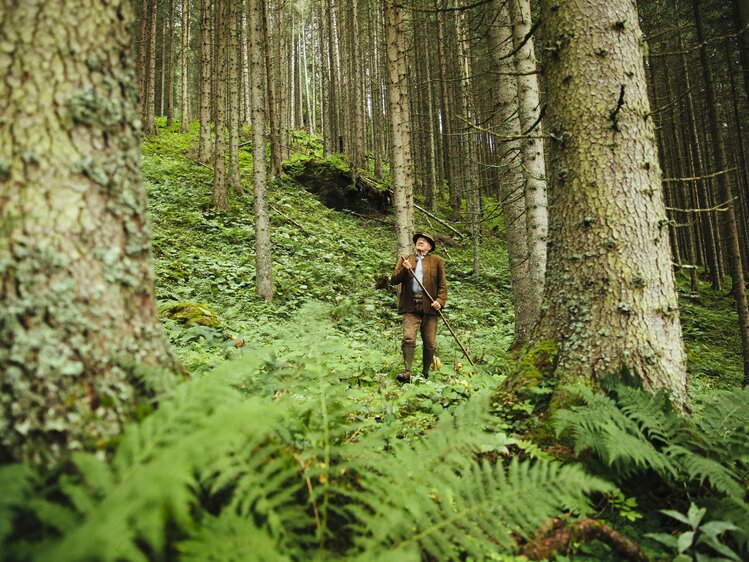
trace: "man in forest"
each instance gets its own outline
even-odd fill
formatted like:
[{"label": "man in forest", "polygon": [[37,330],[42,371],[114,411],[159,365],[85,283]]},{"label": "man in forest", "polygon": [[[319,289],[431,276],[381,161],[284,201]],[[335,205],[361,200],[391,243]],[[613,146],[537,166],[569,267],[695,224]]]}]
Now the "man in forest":
[{"label": "man in forest", "polygon": [[402,284],[397,311],[403,315],[403,329],[402,348],[405,370],[396,377],[400,383],[411,383],[411,370],[417,331],[420,327],[423,348],[422,376],[426,379],[435,353],[436,345],[436,333],[439,311],[444,307],[447,297],[447,284],[442,257],[429,254],[436,246],[434,239],[429,233],[417,232],[413,237],[415,253],[408,256],[400,256],[390,279],[390,284]]}]

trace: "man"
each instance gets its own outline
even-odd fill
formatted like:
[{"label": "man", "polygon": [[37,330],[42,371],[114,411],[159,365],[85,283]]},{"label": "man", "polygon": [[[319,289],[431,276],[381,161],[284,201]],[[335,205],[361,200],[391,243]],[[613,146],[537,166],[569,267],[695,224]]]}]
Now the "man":
[{"label": "man", "polygon": [[405,370],[396,377],[400,383],[410,383],[412,363],[416,341],[416,332],[420,328],[423,347],[422,375],[426,380],[436,348],[436,333],[439,311],[444,307],[447,297],[447,284],[443,261],[441,257],[428,254],[436,247],[434,239],[429,233],[417,232],[413,237],[415,252],[412,256],[400,256],[390,279],[390,284],[401,284],[398,312],[403,315],[403,329],[402,348]]}]

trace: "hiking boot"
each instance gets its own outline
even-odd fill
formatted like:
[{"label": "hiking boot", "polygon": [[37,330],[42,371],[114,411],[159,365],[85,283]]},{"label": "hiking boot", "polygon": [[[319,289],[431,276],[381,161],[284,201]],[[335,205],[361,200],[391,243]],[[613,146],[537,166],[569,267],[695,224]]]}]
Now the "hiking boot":
[{"label": "hiking boot", "polygon": [[396,379],[398,382],[406,384],[411,382],[411,372],[409,371],[405,371],[397,375]]}]

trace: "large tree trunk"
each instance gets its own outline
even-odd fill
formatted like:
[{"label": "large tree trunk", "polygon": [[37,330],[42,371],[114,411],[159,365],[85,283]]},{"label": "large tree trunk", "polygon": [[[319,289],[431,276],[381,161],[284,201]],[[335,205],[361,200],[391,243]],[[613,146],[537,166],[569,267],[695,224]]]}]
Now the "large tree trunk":
[{"label": "large tree trunk", "polygon": [[408,97],[407,69],[405,59],[405,39],[403,29],[403,9],[387,5],[385,9],[385,18],[388,67],[388,98],[391,115],[391,124],[390,131],[392,146],[391,152],[392,156],[391,167],[393,182],[396,238],[398,255],[409,254],[412,246],[413,222],[413,187],[411,153],[411,133]]},{"label": "large tree trunk", "polygon": [[0,302],[0,387],[0,464],[14,459],[50,463],[76,449],[104,449],[134,412],[139,395],[133,373],[137,364],[174,368],[174,362],[156,316],[146,204],[139,168],[140,151],[136,84],[132,81],[130,25],[133,17],[129,4],[53,0],[36,4],[24,2],[7,5],[1,21],[8,54],[0,59],[0,175]]},{"label": "large tree trunk", "polygon": [[272,300],[273,293],[270,228],[266,185],[267,179],[265,156],[265,131],[266,127],[265,106],[265,66],[264,49],[268,47],[264,43],[265,33],[263,29],[265,22],[263,0],[248,0],[249,6],[249,31],[251,66],[252,130],[253,138],[253,174],[256,251],[256,278],[255,283],[257,295],[266,300]]},{"label": "large tree trunk", "polygon": [[653,124],[646,91],[639,25],[635,4],[629,0],[570,0],[563,3],[543,0],[541,20],[549,54],[545,71],[551,141],[549,229],[550,235],[547,278],[537,340],[556,346],[556,376],[562,384],[581,379],[596,381],[607,375],[637,377],[649,391],[665,388],[676,405],[683,408],[687,405],[685,357],[668,238],[668,223],[663,202]]},{"label": "large tree trunk", "polygon": [[518,111],[522,132],[529,136],[521,142],[521,151],[524,174],[525,218],[527,231],[528,267],[530,283],[531,311],[534,323],[537,319],[540,309],[546,271],[546,247],[548,232],[547,197],[546,192],[546,175],[541,125],[539,120],[540,105],[534,42],[531,32],[531,13],[529,0],[509,0],[512,24],[513,43],[515,50],[515,66],[517,73]]}]

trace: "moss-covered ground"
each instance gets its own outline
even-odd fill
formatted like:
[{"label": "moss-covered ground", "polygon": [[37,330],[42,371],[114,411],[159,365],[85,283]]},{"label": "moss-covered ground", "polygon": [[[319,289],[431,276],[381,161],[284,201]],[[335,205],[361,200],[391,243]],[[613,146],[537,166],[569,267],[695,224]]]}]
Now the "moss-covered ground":
[{"label": "moss-covered ground", "polygon": [[[389,216],[370,218],[331,209],[287,176],[269,185],[275,298],[268,303],[254,294],[254,248],[251,176],[252,162],[248,146],[241,150],[242,177],[248,193],[241,197],[230,194],[230,213],[216,213],[211,206],[212,170],[193,161],[198,130],[186,134],[161,126],[159,135],[143,142],[143,167],[154,234],[154,251],[157,292],[162,319],[177,356],[193,376],[200,376],[227,362],[271,347],[278,362],[303,360],[305,354],[322,358],[326,370],[350,382],[350,395],[373,420],[396,419],[402,436],[416,435],[433,425],[440,412],[482,388],[495,387],[516,365],[508,350],[512,341],[513,314],[506,251],[502,238],[486,228],[481,247],[482,274],[473,275],[470,244],[438,248],[437,253],[445,259],[450,292],[445,315],[477,364],[471,367],[444,325],[438,329],[438,354],[442,366],[426,380],[407,386],[396,385],[395,376],[401,369],[400,324],[394,289],[376,289],[376,279],[390,275],[397,254]],[[704,284],[700,299],[682,299],[681,310],[690,371],[690,394],[696,408],[713,390],[737,387],[742,377],[736,318],[729,294],[712,292]],[[508,444],[517,438],[513,452],[532,456],[546,454],[522,438],[534,414],[534,401],[503,406],[525,414],[523,426],[514,428],[510,417],[505,420]],[[212,322],[192,322],[169,314],[170,306],[183,302],[210,311]],[[628,497],[610,497],[608,511],[629,526],[636,508]],[[293,159],[319,155],[319,141],[296,133]],[[416,224],[437,234],[453,235],[417,213]],[[414,369],[420,369],[420,353],[417,347]],[[686,280],[679,280],[684,295],[688,294]],[[447,217],[447,206],[436,213]]]}]

